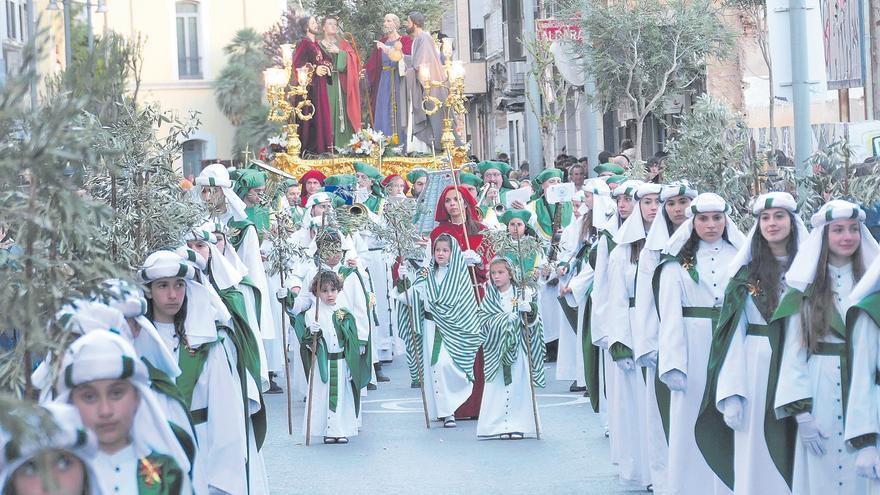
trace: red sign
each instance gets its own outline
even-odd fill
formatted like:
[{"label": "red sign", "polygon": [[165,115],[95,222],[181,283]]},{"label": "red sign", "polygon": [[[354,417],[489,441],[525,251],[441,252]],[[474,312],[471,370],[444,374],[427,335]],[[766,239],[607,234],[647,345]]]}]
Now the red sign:
[{"label": "red sign", "polygon": [[582,42],[581,26],[574,20],[538,19],[536,25],[538,38],[553,41],[565,38],[578,42]]}]

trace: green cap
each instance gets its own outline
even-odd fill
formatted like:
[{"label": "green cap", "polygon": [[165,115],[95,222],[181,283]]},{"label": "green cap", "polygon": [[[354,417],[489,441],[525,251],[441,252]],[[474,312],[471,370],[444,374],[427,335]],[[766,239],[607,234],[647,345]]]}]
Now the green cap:
[{"label": "green cap", "polygon": [[483,186],[484,182],[481,178],[476,175],[465,172],[459,172],[459,181],[461,184],[465,184],[473,186],[479,188]]},{"label": "green cap", "polygon": [[562,179],[563,175],[563,171],[559,169],[555,168],[550,168],[542,171],[533,179],[533,183],[536,188],[540,188],[543,183],[552,178],[557,178]]},{"label": "green cap", "polygon": [[357,183],[356,177],[352,174],[340,174],[336,175],[333,175],[326,178],[323,185],[325,186],[348,187],[356,187]]},{"label": "green cap", "polygon": [[410,184],[414,183],[419,179],[427,175],[427,171],[420,168],[416,168],[406,174],[406,178]]},{"label": "green cap", "polygon": [[605,177],[606,183],[610,184],[613,183],[621,183],[629,179],[626,176],[622,175],[611,175],[613,176],[609,176]]},{"label": "green cap", "polygon": [[517,218],[521,220],[524,224],[528,225],[532,214],[530,211],[521,209],[508,209],[497,219],[506,225],[508,225],[512,219]]},{"label": "green cap", "polygon": [[616,175],[623,174],[625,171],[623,167],[618,164],[614,163],[603,163],[605,164],[600,164],[593,168],[594,172],[598,174],[606,173],[610,172]]},{"label": "green cap", "polygon": [[374,181],[381,181],[383,177],[379,171],[379,170],[372,166],[363,162],[354,162],[353,167],[355,171],[363,174],[370,178]]},{"label": "green cap", "polygon": [[482,176],[485,172],[490,169],[497,169],[500,173],[506,177],[511,172],[511,167],[507,163],[503,162],[486,160],[478,163],[477,168]]},{"label": "green cap", "polygon": [[255,188],[265,186],[269,175],[267,173],[257,169],[244,169],[235,171],[235,176],[234,191],[240,198],[244,198],[248,191]]}]

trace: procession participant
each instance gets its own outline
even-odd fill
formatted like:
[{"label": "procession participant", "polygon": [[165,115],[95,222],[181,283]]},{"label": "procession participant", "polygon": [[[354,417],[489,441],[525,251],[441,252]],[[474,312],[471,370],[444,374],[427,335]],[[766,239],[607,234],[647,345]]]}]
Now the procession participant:
[{"label": "procession participant", "polygon": [[784,494],[790,492],[796,425],[791,419],[777,420],[773,406],[783,339],[783,320],[775,320],[772,325],[767,325],[786,289],[784,276],[797,251],[799,241],[807,238],[808,232],[797,214],[797,203],[789,193],[772,192],[756,197],[751,210],[757,220],[727,271],[733,276],[727,286],[710,353],[706,388],[695,430],[697,444],[711,468],[737,495],[763,492]]},{"label": "procession participant", "polygon": [[605,177],[606,183],[613,192],[619,185],[620,185],[628,180],[627,176],[621,175],[613,175]]},{"label": "procession participant", "polygon": [[403,177],[397,174],[392,174],[385,177],[381,183],[385,191],[386,197],[390,200],[399,201],[406,198],[410,190],[410,186]]},{"label": "procession participant", "polygon": [[[410,339],[409,332],[417,332],[423,344],[420,348],[427,405],[430,417],[440,419],[446,428],[456,428],[456,417],[468,401],[477,399],[477,407],[465,412],[470,416],[478,416],[483,383],[478,394],[473,392],[477,364],[482,375],[482,358],[477,357],[482,341],[478,316],[478,308],[466,262],[456,240],[450,234],[442,233],[433,240],[433,256],[428,267],[419,271],[412,286],[407,290],[415,315],[415,328],[404,327],[401,338]],[[400,268],[403,277],[408,277],[409,269],[404,263]],[[406,299],[402,294],[398,299],[406,304]]]},{"label": "procession participant", "polygon": [[[437,152],[443,149],[441,141],[444,112],[437,112],[430,116],[425,113],[422,105],[425,94],[422,78],[427,78],[431,81],[446,82],[447,76],[440,59],[440,55],[430,33],[424,30],[426,19],[425,15],[419,12],[411,12],[406,19],[407,32],[412,38],[411,53],[403,57],[407,67],[406,80],[411,119],[409,123],[407,145],[407,152],[420,151],[429,152],[433,149]],[[448,91],[445,86],[432,85],[427,93],[442,102],[447,100]]]},{"label": "procession participant", "polygon": [[59,402],[72,404],[79,412],[85,426],[94,432],[97,438],[99,451],[95,459],[97,479],[104,493],[157,493],[170,495],[205,490],[206,486],[193,486],[190,461],[171,429],[163,410],[150,387],[147,368],[139,359],[133,348],[121,337],[110,332],[90,332],[70,344],[65,352],[57,384]]},{"label": "procession participant", "polygon": [[813,230],[801,245],[785,277],[789,290],[780,302],[773,319],[787,317],[784,344],[774,407],[778,418],[794,417],[797,423],[798,437],[795,445],[792,490],[794,494],[842,493],[851,494],[868,494],[869,481],[857,475],[856,463],[858,452],[847,448],[844,435],[850,380],[850,363],[854,363],[852,340],[845,327],[843,317],[853,301],[849,297],[853,287],[877,256],[880,249],[864,225],[865,213],[858,205],[840,200],[831,200],[810,218]]},{"label": "procession participant", "polygon": [[[520,239],[526,236],[537,238],[536,233],[529,226],[530,220],[532,213],[526,210],[511,209],[506,211],[500,216],[500,221],[507,227],[507,231],[513,239]],[[540,252],[521,260],[516,252],[505,253],[495,253],[499,256],[503,255],[514,263],[516,268],[519,268],[521,263],[525,271],[526,275],[531,276],[544,262],[544,254]]]},{"label": "procession participant", "polygon": [[[282,359],[279,345],[273,347],[271,340],[280,340],[271,306],[271,294],[264,265],[258,231],[255,224],[248,218],[245,203],[232,190],[233,184],[226,169],[222,164],[216,163],[204,168],[195,180],[196,184],[203,187],[201,196],[204,202],[210,206],[213,222],[222,224],[226,229],[224,244],[229,244],[233,248],[238,259],[229,251],[223,255],[235,263],[240,262],[244,268],[235,267],[250,280],[258,304],[257,323],[262,346],[277,349],[270,355],[266,355],[267,371],[281,369],[284,365],[278,362]],[[248,187],[235,185],[241,191]]]},{"label": "procession participant", "polygon": [[585,166],[575,162],[574,164],[570,165],[567,171],[567,181],[572,182],[577,190],[581,190],[587,177],[587,175]]},{"label": "procession participant", "polygon": [[623,167],[615,163],[602,163],[593,168],[593,170],[597,175],[599,177],[609,177],[617,175],[622,175],[626,172]]},{"label": "procession participant", "polygon": [[254,169],[244,169],[242,170],[237,170],[229,176],[234,182],[233,190],[244,203],[246,206],[245,211],[248,219],[255,225],[258,235],[261,240],[265,237],[270,227],[269,210],[262,205],[268,174],[262,170]]},{"label": "procession participant", "polygon": [[[496,258],[489,265],[490,276],[492,283],[487,285],[486,295],[481,310],[481,325],[483,329],[486,383],[482,400],[481,415],[477,425],[477,438],[521,439],[527,435],[536,435],[534,411],[531,402],[530,379],[536,388],[546,386],[543,361],[544,353],[541,319],[537,306],[533,299],[534,293],[530,288],[515,288],[516,279],[511,261],[507,258]],[[529,331],[528,341],[524,331]]]},{"label": "procession participant", "polygon": [[576,326],[577,365],[584,371],[572,385],[569,390],[574,392],[583,390],[590,398],[593,411],[601,414],[604,425],[607,404],[604,398],[604,381],[603,350],[593,344],[591,333],[591,294],[593,285],[596,254],[594,247],[599,239],[599,233],[605,224],[615,213],[615,207],[610,195],[610,190],[602,179],[595,178],[586,180],[583,188],[585,203],[590,210],[578,221],[572,222],[564,232],[560,243],[563,263],[557,268],[560,279],[560,295],[568,301],[570,306],[577,307]]},{"label": "procession participant", "polygon": [[400,20],[397,15],[389,13],[383,17],[383,37],[375,43],[365,67],[367,87],[370,95],[370,106],[372,118],[372,127],[391,139],[390,145],[406,144],[408,102],[407,98],[406,81],[401,79],[406,68],[399,66],[404,55],[411,55],[412,40],[408,35],[399,35]]},{"label": "procession participant", "polygon": [[633,350],[633,329],[635,321],[635,289],[638,259],[644,245],[647,232],[655,220],[660,206],[659,197],[661,185],[644,183],[638,186],[632,199],[637,202],[633,212],[621,226],[613,240],[616,246],[609,255],[607,271],[607,290],[604,295],[608,320],[603,322],[608,328],[609,353],[619,369],[609,406],[617,416],[621,456],[618,462],[619,478],[624,485],[641,488],[653,484],[650,475],[645,417],[647,413],[645,386],[647,377],[636,367]]},{"label": "procession participant", "polygon": [[301,204],[301,193],[297,179],[286,179],[278,186],[279,195],[278,202],[279,208],[288,208],[294,225],[298,225],[301,221],[304,210]]},{"label": "procession participant", "polygon": [[167,347],[178,356],[178,364],[183,372],[177,379],[177,386],[189,408],[199,444],[199,455],[196,459],[197,467],[201,466],[211,493],[248,493],[248,480],[255,481],[259,473],[249,473],[252,464],[247,459],[248,441],[241,385],[235,371],[235,350],[224,336],[230,329],[215,324],[219,314],[212,304],[210,294],[204,286],[193,281],[194,269],[172,251],[158,251],[148,256],[137,278],[147,286],[148,317],[155,326]]},{"label": "procession participant", "polygon": [[[303,154],[319,154],[331,152],[333,146],[332,119],[328,97],[328,83],[334,69],[332,61],[324,52],[317,41],[319,30],[317,20],[314,16],[306,15],[297,20],[298,31],[304,35],[297,44],[292,63],[294,70],[290,72],[294,80],[297,76],[297,68],[309,67],[311,81],[294,81],[303,86],[308,82],[307,89],[308,93],[306,97],[314,106],[314,113],[311,119],[298,122]],[[300,97],[296,97],[290,104],[297,105]]]},{"label": "procession participant", "polygon": [[856,469],[859,475],[870,480],[871,489],[876,491],[880,474],[880,456],[878,456],[877,439],[880,434],[877,405],[879,388],[877,381],[878,345],[880,333],[880,319],[878,299],[880,292],[880,259],[875,258],[869,269],[853,289],[850,299],[853,303],[846,315],[847,329],[852,339],[852,348],[860,350],[853,357],[850,392],[847,404],[845,437],[849,446],[859,451],[856,460]]},{"label": "procession participant", "polygon": [[477,164],[477,168],[483,181],[494,186],[487,191],[484,203],[488,205],[494,205],[497,196],[500,203],[504,203],[507,192],[513,189],[509,179],[511,168],[506,162],[485,160]]},{"label": "procession participant", "polygon": [[353,166],[357,183],[357,189],[355,193],[354,202],[362,204],[367,207],[370,211],[377,214],[381,212],[381,209],[384,202],[384,191],[380,184],[383,178],[379,170],[372,166],[362,162],[354,162]]},{"label": "procession participant", "polygon": [[[440,196],[435,211],[435,219],[438,223],[430,234],[431,245],[441,234],[448,234],[457,241],[462,258],[468,267],[472,290],[477,305],[483,294],[481,289],[487,278],[486,272],[487,260],[492,254],[482,247],[483,235],[479,233],[486,228],[480,223],[474,197],[462,186],[456,187],[451,185],[446,187]],[[473,366],[473,387],[471,396],[454,412],[458,418],[478,418],[484,381],[482,350],[478,350]]]},{"label": "procession participant", "polygon": [[305,173],[300,179],[301,186],[300,201],[302,207],[305,207],[309,197],[320,190],[327,178],[325,174],[315,168]]},{"label": "procession participant", "polygon": [[417,168],[408,173],[406,177],[409,183],[412,184],[412,197],[418,199],[427,183],[427,172],[423,169],[419,169]]},{"label": "procession participant", "polygon": [[344,148],[348,146],[354,134],[360,130],[361,124],[360,73],[362,68],[359,55],[349,42],[339,35],[338,19],[333,16],[325,16],[320,24],[324,35],[319,45],[331,63],[331,69],[330,77],[327,82],[327,93],[333,138],[332,145],[338,148]]},{"label": "procession participant", "polygon": [[460,186],[466,189],[475,199],[479,197],[479,192],[485,183],[479,176],[467,172],[459,171],[458,176]]},{"label": "procession participant", "polygon": [[665,259],[659,268],[660,274],[657,286],[660,317],[658,372],[661,380],[670,389],[668,478],[669,490],[679,494],[731,493],[713,472],[700,453],[694,438],[694,428],[705,388],[708,358],[712,340],[712,329],[718,318],[724,292],[730,277],[726,269],[729,262],[743,244],[743,236],[727,213],[729,205],[715,193],[702,193],[694,199],[688,211],[688,218],[673,234],[663,252]]},{"label": "procession participant", "polygon": [[[360,404],[360,390],[365,387],[369,377],[369,358],[367,354],[368,337],[358,330],[354,316],[346,305],[351,302],[339,296],[344,284],[334,271],[323,271],[311,281],[309,292],[320,301],[306,310],[303,318],[306,326],[295,325],[302,347],[315,346],[317,372],[312,373],[312,385],[311,404],[307,403],[306,408],[311,410],[311,418],[304,416],[303,431],[307,431],[307,422],[311,419],[311,436],[322,436],[325,444],[348,444],[349,438],[358,435],[358,420]],[[303,349],[304,353],[311,350]]]},{"label": "procession participant", "polygon": [[673,233],[687,218],[687,210],[698,193],[685,182],[663,185],[660,194],[660,200],[663,206],[659,214],[660,218],[653,223],[647,234],[644,247],[639,256],[635,287],[635,319],[632,324],[633,350],[637,365],[645,368],[646,382],[646,439],[652,483],[655,493],[666,493],[668,489],[667,472],[668,444],[661,414],[661,402],[663,411],[668,411],[669,399],[669,389],[657,378],[658,338],[660,322],[652,283],[660,263],[662,251]]},{"label": "procession participant", "polygon": [[[616,246],[613,239],[620,227],[634,210],[633,196],[642,182],[634,180],[628,180],[620,183],[619,187],[611,188],[611,195],[616,205],[616,214],[609,219],[599,231],[599,236],[594,246],[596,259],[593,276],[593,287],[591,292],[590,317],[591,327],[590,332],[593,345],[601,348],[603,375],[606,395],[609,399],[614,396],[615,381],[620,373],[619,369],[614,363],[609,352],[609,330],[606,304],[608,263],[609,254]],[[615,435],[617,416],[614,411],[609,411],[605,425],[606,435],[611,437],[611,458],[616,463],[621,453],[622,444]]]},{"label": "procession participant", "polygon": [[[0,492],[11,495],[43,495],[49,493],[79,495],[101,495],[102,492],[95,466],[97,450],[95,434],[84,427],[78,411],[71,405],[59,403],[50,403],[38,406],[43,420],[50,422],[51,428],[42,428],[43,424],[35,425],[22,432],[0,431],[0,443],[17,447],[0,450]],[[22,414],[16,410],[11,410],[10,414]]]}]

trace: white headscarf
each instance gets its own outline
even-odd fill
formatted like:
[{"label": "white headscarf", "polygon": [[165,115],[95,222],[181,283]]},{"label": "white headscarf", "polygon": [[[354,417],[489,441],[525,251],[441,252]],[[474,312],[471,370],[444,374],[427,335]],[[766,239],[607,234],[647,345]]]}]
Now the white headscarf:
[{"label": "white headscarf", "polygon": [[227,206],[235,221],[240,221],[248,218],[245,211],[246,205],[235,193],[232,188],[233,184],[228,171],[224,165],[219,163],[206,166],[195,179],[195,185],[200,186],[212,186],[221,187],[223,193],[226,199]]},{"label": "white headscarf", "polygon": [[187,474],[190,470],[190,464],[187,456],[170,426],[168,418],[151,388],[147,368],[127,341],[121,337],[109,332],[91,332],[74,341],[66,350],[62,363],[62,370],[55,384],[59,394],[55,401],[61,403],[70,403],[71,393],[76,386],[99,380],[128,380],[137,390],[140,397],[140,401],[133,421],[130,435],[135,451],[139,457],[146,456],[152,451],[173,457],[183,472]]},{"label": "white headscarf", "polygon": [[49,450],[62,450],[76,456],[83,463],[86,473],[85,480],[89,488],[88,495],[102,495],[94,464],[94,459],[97,453],[97,444],[94,434],[85,428],[76,408],[67,404],[50,403],[39,406],[47,412],[56,427],[48,431],[40,424],[38,415],[29,415],[25,418],[28,423],[28,435],[23,438],[17,438],[5,430],[0,430],[0,489],[5,489],[17,469],[42,452]]},{"label": "white headscarf", "polygon": [[[668,218],[666,212],[665,206],[661,206],[658,217],[652,224],[646,236],[645,249],[652,251],[662,251],[673,232],[670,232],[667,223]],[[676,181],[669,184],[663,185],[660,194],[660,202],[664,203],[671,198],[677,196],[687,196],[693,200],[699,193],[691,187],[687,181]]]},{"label": "white headscarf", "polygon": [[729,206],[724,199],[714,193],[703,193],[696,196],[687,212],[688,218],[672,235],[662,253],[677,256],[684,245],[690,238],[693,232],[693,226],[694,216],[699,213],[724,212],[726,219],[725,230],[728,242],[739,250],[745,239],[742,233],[729,215]]},{"label": "white headscarf", "polygon": [[644,182],[639,180],[630,179],[623,182],[616,188],[611,192],[611,197],[616,198],[622,195],[626,195],[634,197],[638,189]]},{"label": "white headscarf", "polygon": [[605,224],[613,217],[616,212],[616,205],[614,201],[611,197],[611,190],[605,181],[599,178],[586,179],[582,187],[582,191],[593,193],[592,224],[594,228],[599,229],[604,228]]},{"label": "white headscarf", "polygon": [[207,240],[211,255],[207,263],[210,267],[211,277],[219,290],[224,290],[238,285],[247,273],[247,269],[238,257],[236,252],[235,258],[244,270],[244,274],[228,259],[219,250],[216,246],[217,239],[212,231],[215,227],[215,223],[211,222],[206,223],[193,229],[185,236],[185,240]]},{"label": "white headscarf", "polygon": [[229,318],[229,312],[223,313],[217,305],[211,292],[204,286],[193,280],[195,269],[182,258],[172,251],[158,251],[147,257],[142,268],[138,273],[138,278],[146,284],[162,278],[176,278],[183,279],[186,283],[186,315],[184,326],[189,344],[194,347],[217,340],[216,321],[226,322]]},{"label": "white headscarf", "polygon": [[789,286],[803,293],[814,281],[817,269],[817,261],[820,257],[823,241],[825,237],[825,226],[833,221],[843,219],[855,219],[859,220],[861,235],[860,256],[864,267],[870,267],[880,251],[880,247],[865,225],[865,212],[856,204],[841,200],[832,200],[821,207],[811,218],[812,231],[808,237],[802,242],[786,276],[786,281]]},{"label": "white headscarf", "polygon": [[730,266],[729,274],[736,274],[742,266],[749,264],[752,259],[751,245],[754,237],[758,231],[760,222],[759,218],[761,213],[766,209],[773,208],[781,208],[786,210],[791,213],[794,219],[794,223],[793,228],[796,229],[798,242],[800,244],[809,236],[809,232],[806,226],[797,214],[797,205],[796,201],[789,193],[783,192],[770,192],[761,195],[754,199],[752,207],[752,213],[756,218],[756,222],[748,233],[742,245],[733,260]]},{"label": "white headscarf", "polygon": [[614,237],[614,241],[617,245],[628,244],[635,242],[646,237],[643,219],[639,202],[645,196],[651,194],[660,194],[662,186],[660,184],[648,183],[642,183],[636,190],[633,197],[636,202],[633,211],[621,226]]}]

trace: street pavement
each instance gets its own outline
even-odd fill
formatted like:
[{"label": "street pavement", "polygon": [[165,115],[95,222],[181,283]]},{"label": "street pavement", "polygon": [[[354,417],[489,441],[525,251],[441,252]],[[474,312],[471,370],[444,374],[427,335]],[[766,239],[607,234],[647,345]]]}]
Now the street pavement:
[{"label": "street pavement", "polygon": [[542,421],[542,440],[476,440],[476,421],[459,421],[456,429],[444,429],[440,422],[432,422],[431,429],[425,428],[419,390],[411,388],[405,359],[399,358],[383,368],[391,379],[363,399],[363,425],[359,435],[347,445],[324,445],[317,436],[309,447],[305,446],[302,428],[305,408],[303,401],[293,401],[293,436],[287,435],[286,395],[266,395],[269,430],[263,451],[272,494],[336,494],[358,491],[371,494],[529,494],[542,493],[565,494],[645,494],[649,492],[625,491],[618,483],[615,468],[609,461],[609,446],[598,416],[591,411],[588,398],[568,391],[570,383],[550,380],[555,374],[555,364],[547,365],[548,388],[538,390],[539,411]]}]

